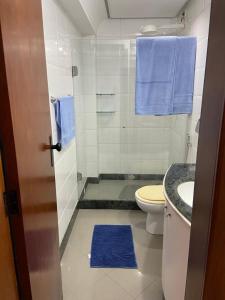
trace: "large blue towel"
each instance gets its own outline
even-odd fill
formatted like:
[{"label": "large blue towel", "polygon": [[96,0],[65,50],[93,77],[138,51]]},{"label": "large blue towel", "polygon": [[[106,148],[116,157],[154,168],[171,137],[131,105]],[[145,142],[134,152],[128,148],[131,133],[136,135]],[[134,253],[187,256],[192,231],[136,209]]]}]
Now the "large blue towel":
[{"label": "large blue towel", "polygon": [[57,100],[54,104],[55,112],[55,116],[57,127],[58,142],[62,143],[62,147],[65,147],[75,136],[75,119],[74,102],[74,98],[71,96],[65,96],[67,97],[62,97],[57,99]]},{"label": "large blue towel", "polygon": [[175,114],[188,114],[192,113],[193,105],[194,80],[195,76],[195,66],[196,56],[197,42],[196,38],[192,37],[178,37],[176,40],[176,60],[174,76],[174,88],[172,102],[173,108],[172,113]]},{"label": "large blue towel", "polygon": [[190,37],[159,37],[155,38],[147,37],[137,38],[136,84],[136,114],[145,115],[166,115],[182,113],[192,113],[192,104],[194,80],[195,61],[196,49],[196,38]]}]

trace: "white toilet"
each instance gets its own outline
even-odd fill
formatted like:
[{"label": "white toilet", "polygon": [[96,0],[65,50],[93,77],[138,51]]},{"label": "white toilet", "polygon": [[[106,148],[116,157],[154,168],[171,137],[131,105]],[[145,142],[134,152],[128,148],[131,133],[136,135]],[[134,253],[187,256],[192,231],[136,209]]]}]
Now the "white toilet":
[{"label": "white toilet", "polygon": [[165,199],[163,191],[163,186],[161,185],[153,185],[151,186],[145,186],[137,190],[135,194],[136,201],[141,210],[142,210],[147,213],[146,226],[146,231],[152,234],[154,234],[163,235],[164,215]]}]

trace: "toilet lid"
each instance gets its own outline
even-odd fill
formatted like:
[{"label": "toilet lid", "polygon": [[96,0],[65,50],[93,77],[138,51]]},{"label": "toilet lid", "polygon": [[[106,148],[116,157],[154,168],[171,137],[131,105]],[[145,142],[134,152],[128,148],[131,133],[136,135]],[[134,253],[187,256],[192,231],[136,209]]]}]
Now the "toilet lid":
[{"label": "toilet lid", "polygon": [[137,194],[141,199],[141,200],[145,202],[149,202],[159,204],[164,204],[165,202],[165,197],[163,191],[163,185],[154,185],[150,186],[145,186],[137,190]]}]

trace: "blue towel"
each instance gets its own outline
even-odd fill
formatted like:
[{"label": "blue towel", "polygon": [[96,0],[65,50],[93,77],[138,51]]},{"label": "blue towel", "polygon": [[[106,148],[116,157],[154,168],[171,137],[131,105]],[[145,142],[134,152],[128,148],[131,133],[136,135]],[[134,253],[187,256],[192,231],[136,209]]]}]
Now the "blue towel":
[{"label": "blue towel", "polygon": [[196,56],[197,42],[196,38],[192,37],[180,37],[176,39],[176,62],[175,69],[174,83],[173,100],[172,98],[173,109],[172,114],[188,114],[192,113],[193,105],[194,77],[195,79],[195,66]]},{"label": "blue towel", "polygon": [[161,37],[153,38],[145,37],[137,39],[136,82],[136,106],[135,108],[136,114],[145,115],[166,115],[182,113],[192,113],[192,105],[194,78],[196,46],[196,39],[191,37]]},{"label": "blue towel", "polygon": [[57,100],[54,104],[55,112],[55,116],[57,127],[58,142],[62,143],[62,147],[65,147],[75,136],[75,119],[74,102],[74,98],[71,96],[65,96],[67,97],[62,97]]}]

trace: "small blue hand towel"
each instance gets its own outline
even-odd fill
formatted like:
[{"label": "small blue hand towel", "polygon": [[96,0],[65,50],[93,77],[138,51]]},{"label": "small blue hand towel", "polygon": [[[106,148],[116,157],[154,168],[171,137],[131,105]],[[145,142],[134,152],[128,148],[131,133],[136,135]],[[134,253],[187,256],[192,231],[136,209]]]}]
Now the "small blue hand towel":
[{"label": "small blue hand towel", "polygon": [[159,37],[155,38],[147,37],[137,39],[136,82],[136,103],[135,108],[136,114],[145,115],[166,115],[182,113],[191,113],[192,109],[193,88],[195,63],[196,43],[196,39],[191,37]]},{"label": "small blue hand towel", "polygon": [[57,100],[54,104],[55,112],[55,116],[57,127],[58,142],[62,143],[62,147],[65,147],[75,136],[75,117],[74,102],[74,98],[71,96],[65,96],[67,97],[62,97],[57,99]]}]

